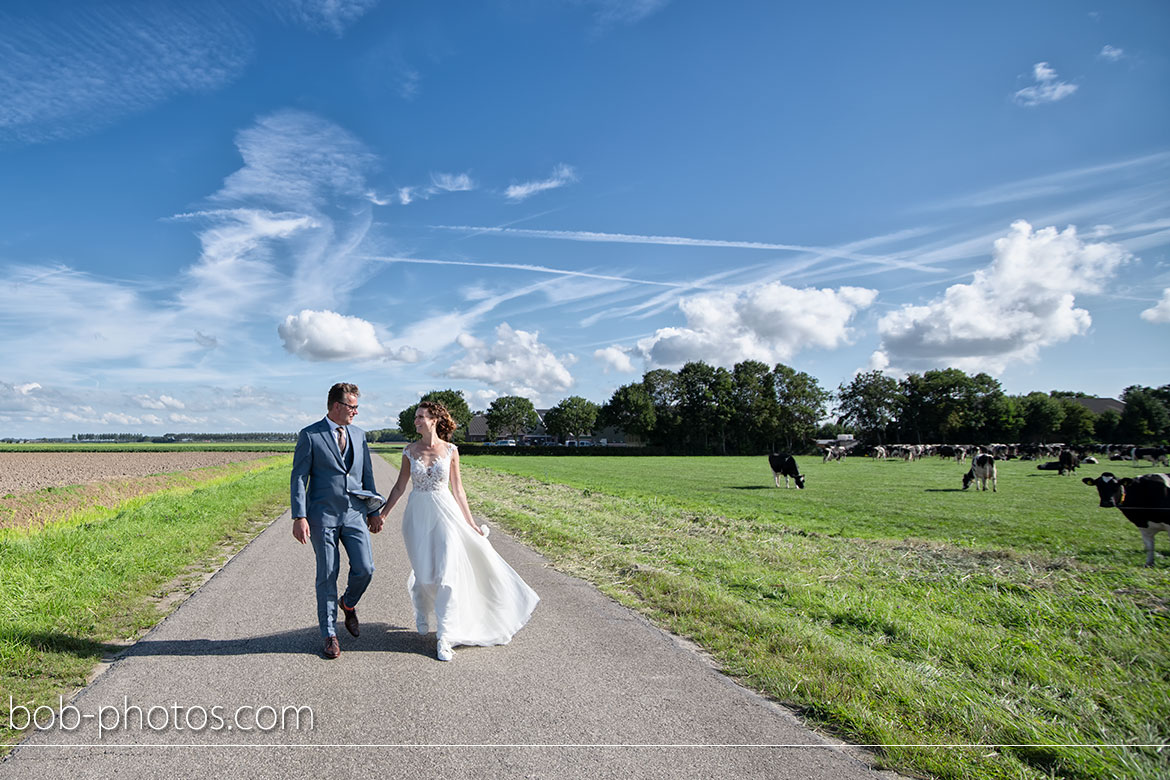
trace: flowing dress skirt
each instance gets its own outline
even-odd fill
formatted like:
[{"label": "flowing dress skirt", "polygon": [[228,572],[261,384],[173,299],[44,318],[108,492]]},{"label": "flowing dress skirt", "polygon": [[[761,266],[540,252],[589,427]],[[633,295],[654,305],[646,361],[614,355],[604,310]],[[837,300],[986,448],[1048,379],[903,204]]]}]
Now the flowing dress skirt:
[{"label": "flowing dress skirt", "polygon": [[432,490],[413,490],[409,496],[401,529],[412,568],[407,584],[413,602],[417,626],[428,627],[434,614],[438,637],[451,645],[505,645],[518,630],[526,624],[540,598],[493,548],[487,538],[476,533],[464,519],[458,504],[448,487]]}]

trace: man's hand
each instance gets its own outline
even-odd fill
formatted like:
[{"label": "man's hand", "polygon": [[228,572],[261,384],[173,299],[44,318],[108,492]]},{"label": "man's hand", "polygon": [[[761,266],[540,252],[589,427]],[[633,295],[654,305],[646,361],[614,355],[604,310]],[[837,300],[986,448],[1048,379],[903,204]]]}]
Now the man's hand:
[{"label": "man's hand", "polygon": [[310,532],[309,525],[306,517],[299,517],[294,519],[292,533],[295,540],[302,544],[306,544],[310,537]]},{"label": "man's hand", "polygon": [[370,533],[376,534],[382,530],[384,523],[382,515],[379,513],[372,513],[367,516],[367,523]]}]

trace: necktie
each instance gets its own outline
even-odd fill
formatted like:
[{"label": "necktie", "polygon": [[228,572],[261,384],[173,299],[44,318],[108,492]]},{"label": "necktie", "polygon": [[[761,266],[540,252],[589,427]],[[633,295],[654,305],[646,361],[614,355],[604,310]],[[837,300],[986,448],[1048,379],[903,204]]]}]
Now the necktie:
[{"label": "necktie", "polygon": [[340,452],[344,454],[346,447],[346,439],[345,428],[340,425],[337,429],[338,444]]}]

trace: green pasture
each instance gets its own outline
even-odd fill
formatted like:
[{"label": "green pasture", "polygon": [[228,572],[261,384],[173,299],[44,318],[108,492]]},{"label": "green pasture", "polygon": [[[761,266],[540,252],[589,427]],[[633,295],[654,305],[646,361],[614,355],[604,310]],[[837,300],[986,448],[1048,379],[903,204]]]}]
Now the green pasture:
[{"label": "green pasture", "polygon": [[559,567],[597,583],[605,592],[707,649],[730,675],[799,710],[809,722],[856,743],[880,745],[878,755],[888,767],[943,778],[1162,778],[1170,775],[1166,725],[1170,720],[1170,539],[1161,536],[1155,569],[1146,569],[1140,535],[1117,511],[1097,508],[1096,491],[1079,480],[1108,470],[1123,476],[1150,471],[1122,463],[1083,467],[1075,478],[1037,470],[1035,462],[1000,463],[998,492],[961,491],[962,466],[935,458],[919,462],[799,459],[807,490],[774,488],[766,458],[621,458],[509,457],[464,457],[464,481],[474,510],[501,523]]},{"label": "green pasture", "polygon": [[[91,507],[33,533],[14,529],[0,533],[0,698],[28,705],[50,704],[83,686],[94,665],[164,617],[152,596],[159,596],[218,566],[223,556],[242,546],[287,506],[290,457],[277,457],[261,468],[246,463],[199,484],[178,487],[126,501],[114,507]],[[7,707],[0,709],[0,752],[21,735],[9,728]]]}]

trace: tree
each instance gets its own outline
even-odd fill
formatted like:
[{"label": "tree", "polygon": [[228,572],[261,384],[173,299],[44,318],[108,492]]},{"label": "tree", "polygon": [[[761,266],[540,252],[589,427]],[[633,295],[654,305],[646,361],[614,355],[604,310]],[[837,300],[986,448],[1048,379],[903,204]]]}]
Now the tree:
[{"label": "tree", "polygon": [[549,434],[564,438],[576,438],[593,432],[598,416],[599,409],[596,404],[580,396],[572,396],[561,401],[544,415],[544,425]]},{"label": "tree", "polygon": [[485,415],[490,437],[494,439],[503,436],[513,437],[523,434],[539,425],[540,419],[529,399],[518,396],[504,396],[494,399]]},{"label": "tree", "polygon": [[885,434],[897,417],[901,399],[901,393],[898,382],[880,371],[876,370],[857,374],[848,385],[842,384],[838,389],[839,423],[855,426],[866,439],[881,444]]},{"label": "tree", "polygon": [[773,371],[774,382],[777,402],[777,425],[773,439],[784,441],[788,450],[793,450],[796,443],[804,443],[811,439],[817,428],[820,420],[825,416],[827,404],[831,397],[830,393],[822,388],[814,377],[804,372],[799,372],[783,364],[777,364]]},{"label": "tree", "polygon": [[608,402],[600,409],[599,416],[602,425],[611,425],[629,434],[633,434],[643,441],[647,441],[655,427],[656,415],[652,400],[643,383],[623,385],[615,391]]},{"label": "tree", "polygon": [[[461,391],[452,389],[430,391],[421,397],[419,403],[426,401],[436,401],[443,404],[456,422],[457,427],[452,437],[452,442],[459,443],[465,441],[469,424],[473,415]],[[404,436],[412,441],[420,438],[414,426],[414,418],[419,404],[416,403],[399,413],[399,428]]]},{"label": "tree", "polygon": [[1121,434],[1136,443],[1151,443],[1164,441],[1170,433],[1170,415],[1165,404],[1160,400],[1158,390],[1135,385],[1125,388],[1122,394],[1122,400],[1127,404],[1121,416]]},{"label": "tree", "polygon": [[655,415],[655,425],[650,435],[652,443],[671,448],[676,447],[680,424],[679,409],[679,393],[677,375],[668,369],[655,369],[643,374],[642,384],[653,406]]},{"label": "tree", "polygon": [[732,370],[732,416],[737,422],[732,435],[732,447],[738,454],[761,454],[771,451],[772,437],[778,422],[778,411],[774,377],[768,365],[759,361],[749,360],[736,364]]},{"label": "tree", "polygon": [[1059,401],[1042,392],[1032,392],[1021,400],[1022,414],[1024,419],[1023,432],[1024,436],[1032,441],[1045,442],[1057,434],[1064,417],[1065,412]]},{"label": "tree", "polygon": [[1076,396],[1065,396],[1059,399],[1064,412],[1064,416],[1059,429],[1060,436],[1064,442],[1072,444],[1081,444],[1093,440],[1095,429],[1095,416],[1088,408],[1072,399]]},{"label": "tree", "polygon": [[1097,418],[1095,422],[1095,433],[1098,441],[1104,443],[1116,442],[1121,438],[1119,434],[1122,422],[1121,414],[1113,409],[1105,409]]}]

